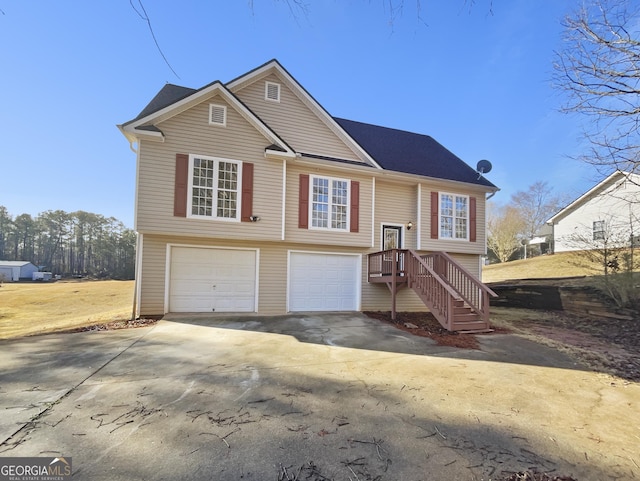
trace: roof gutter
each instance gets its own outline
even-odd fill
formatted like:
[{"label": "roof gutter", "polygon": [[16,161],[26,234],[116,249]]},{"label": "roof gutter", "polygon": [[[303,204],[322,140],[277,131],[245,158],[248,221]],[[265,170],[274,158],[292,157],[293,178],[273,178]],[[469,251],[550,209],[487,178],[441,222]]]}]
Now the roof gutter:
[{"label": "roof gutter", "polygon": [[317,168],[322,167],[330,168],[332,170],[338,170],[357,173],[368,176],[381,177],[400,182],[411,184],[428,181],[450,185],[463,186],[468,189],[471,186],[481,191],[490,192],[492,197],[499,189],[496,187],[492,188],[488,186],[467,183],[459,181],[438,178],[386,170],[382,170],[370,165],[362,164],[362,166],[350,164],[340,164],[333,161],[318,159],[306,159],[298,153],[295,159],[287,159],[291,162],[298,164]]},{"label": "roof gutter", "polygon": [[490,192],[490,194],[486,197],[486,201],[490,200],[500,189],[498,189],[492,192]]}]

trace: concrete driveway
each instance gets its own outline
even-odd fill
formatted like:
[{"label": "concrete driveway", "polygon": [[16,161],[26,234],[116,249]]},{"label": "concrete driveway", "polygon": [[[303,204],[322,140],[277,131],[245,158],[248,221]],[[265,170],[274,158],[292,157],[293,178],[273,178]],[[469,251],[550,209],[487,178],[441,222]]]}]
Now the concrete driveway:
[{"label": "concrete driveway", "polygon": [[640,479],[640,385],[585,370],[562,353],[512,335],[494,334],[480,336],[481,350],[464,350],[437,346],[429,339],[415,337],[359,314],[235,318],[169,317],[154,326],[131,330],[48,335],[0,342],[0,456],[72,456],[75,480],[497,480],[509,472],[536,469],[554,476],[571,476],[577,480]]}]

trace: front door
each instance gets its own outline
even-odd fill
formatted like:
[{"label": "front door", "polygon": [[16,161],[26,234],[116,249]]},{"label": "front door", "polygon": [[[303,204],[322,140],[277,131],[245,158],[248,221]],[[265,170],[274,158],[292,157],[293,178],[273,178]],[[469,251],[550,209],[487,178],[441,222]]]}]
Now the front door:
[{"label": "front door", "polygon": [[383,225],[383,235],[382,244],[383,250],[398,249],[402,248],[402,226]]},{"label": "front door", "polygon": [[[382,246],[383,250],[402,249],[402,233],[403,227],[395,225],[383,225],[382,230]],[[386,253],[383,257],[383,275],[389,275],[392,271],[392,265],[394,261],[397,262],[397,268],[399,273],[402,272],[403,268],[402,264],[397,257],[397,256],[391,253]]]}]

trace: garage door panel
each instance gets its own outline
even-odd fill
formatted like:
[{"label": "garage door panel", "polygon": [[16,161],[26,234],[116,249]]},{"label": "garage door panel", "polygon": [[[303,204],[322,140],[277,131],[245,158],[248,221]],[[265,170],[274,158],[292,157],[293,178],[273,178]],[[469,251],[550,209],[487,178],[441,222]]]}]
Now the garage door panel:
[{"label": "garage door panel", "polygon": [[172,294],[185,297],[196,297],[200,295],[210,294],[213,291],[211,282],[197,281],[191,280],[187,278],[183,282],[182,278],[176,282],[172,282]]},{"label": "garage door panel", "polygon": [[255,312],[256,277],[256,251],[248,250],[184,247],[174,246],[171,251],[171,257],[169,293],[169,312]]},{"label": "garage door panel", "polygon": [[357,310],[359,294],[359,256],[349,255],[309,253],[292,252],[290,256],[289,281],[289,311],[330,311]]}]

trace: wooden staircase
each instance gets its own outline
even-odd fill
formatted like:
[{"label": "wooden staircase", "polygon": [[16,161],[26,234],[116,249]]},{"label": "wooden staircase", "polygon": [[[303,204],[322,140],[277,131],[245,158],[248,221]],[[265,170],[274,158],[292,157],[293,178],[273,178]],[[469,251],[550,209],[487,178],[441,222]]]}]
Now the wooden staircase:
[{"label": "wooden staircase", "polygon": [[404,287],[409,287],[416,293],[444,328],[462,333],[490,331],[489,316],[489,296],[498,297],[495,293],[476,278],[447,254],[443,252],[421,255],[413,250],[394,249],[369,254],[368,279],[370,283],[385,283],[392,292],[392,316],[395,320],[396,310],[396,295],[398,290]]}]

